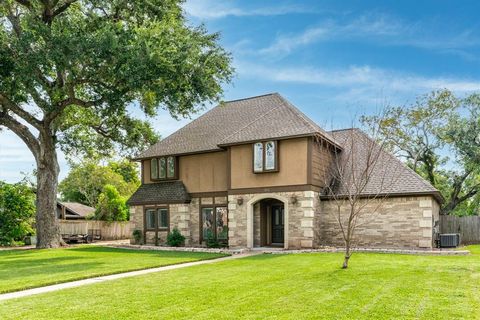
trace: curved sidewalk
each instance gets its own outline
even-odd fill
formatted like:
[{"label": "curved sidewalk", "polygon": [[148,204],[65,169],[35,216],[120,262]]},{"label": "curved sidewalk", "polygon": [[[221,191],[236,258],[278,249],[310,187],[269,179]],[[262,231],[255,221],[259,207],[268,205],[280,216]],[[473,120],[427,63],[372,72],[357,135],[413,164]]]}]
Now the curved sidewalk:
[{"label": "curved sidewalk", "polygon": [[176,269],[184,268],[197,265],[208,264],[251,256],[260,253],[247,253],[245,254],[239,254],[221,258],[191,262],[180,264],[166,266],[133,271],[109,275],[96,277],[80,280],[41,287],[19,291],[4,294],[0,294],[0,301],[30,296],[70,288],[107,281],[130,277]]}]

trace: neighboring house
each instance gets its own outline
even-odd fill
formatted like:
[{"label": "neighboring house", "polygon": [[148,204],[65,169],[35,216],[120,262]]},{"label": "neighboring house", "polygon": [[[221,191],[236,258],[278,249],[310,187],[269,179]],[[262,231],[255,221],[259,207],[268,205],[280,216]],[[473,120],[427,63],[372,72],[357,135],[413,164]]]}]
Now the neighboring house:
[{"label": "neighboring house", "polygon": [[57,202],[57,218],[64,220],[85,220],[89,216],[93,215],[96,209],[80,203],[72,202]]},{"label": "neighboring house", "polygon": [[[331,198],[325,195],[326,175],[332,164],[332,150],[345,150],[345,136],[352,133],[362,138],[352,152],[361,152],[363,142],[370,139],[359,130],[353,129],[326,132],[277,93],[227,102],[219,105],[137,156],[142,168],[142,186],[130,197],[132,227],[142,231],[147,243],[165,243],[167,234],[176,226],[186,238],[186,246],[203,246],[207,237],[214,237],[232,247],[280,246],[286,248],[313,248],[325,245],[342,245],[338,227],[333,218]],[[374,247],[412,247],[431,248],[438,217],[440,196],[437,190],[391,155],[384,153],[381,158],[401,171],[398,182],[388,189],[388,196],[376,219],[358,229],[362,240],[359,245]],[[374,178],[365,195],[374,190],[378,183]],[[313,143],[320,140],[322,144]]]}]

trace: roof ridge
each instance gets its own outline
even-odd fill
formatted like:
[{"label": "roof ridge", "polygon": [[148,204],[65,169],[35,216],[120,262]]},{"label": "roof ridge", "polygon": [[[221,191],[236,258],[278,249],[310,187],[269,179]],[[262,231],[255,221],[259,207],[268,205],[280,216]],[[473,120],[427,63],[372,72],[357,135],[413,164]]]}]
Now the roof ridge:
[{"label": "roof ridge", "polygon": [[359,128],[353,127],[349,127],[351,128],[347,128],[339,129],[329,130],[328,133],[338,132],[343,131],[355,130],[359,130]]},{"label": "roof ridge", "polygon": [[254,96],[243,98],[235,99],[222,102],[225,103],[229,103],[241,101],[253,99],[259,98],[272,95],[278,95],[278,93],[276,92],[270,92],[272,93],[268,93]]}]

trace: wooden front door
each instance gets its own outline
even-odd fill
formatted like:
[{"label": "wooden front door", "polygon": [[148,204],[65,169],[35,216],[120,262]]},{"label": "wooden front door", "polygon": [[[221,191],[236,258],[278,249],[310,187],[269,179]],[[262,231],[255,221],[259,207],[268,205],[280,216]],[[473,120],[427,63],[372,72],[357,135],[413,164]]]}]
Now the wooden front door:
[{"label": "wooden front door", "polygon": [[283,244],[284,242],[284,210],[283,205],[272,205],[272,215],[271,213],[272,219],[272,244]]}]

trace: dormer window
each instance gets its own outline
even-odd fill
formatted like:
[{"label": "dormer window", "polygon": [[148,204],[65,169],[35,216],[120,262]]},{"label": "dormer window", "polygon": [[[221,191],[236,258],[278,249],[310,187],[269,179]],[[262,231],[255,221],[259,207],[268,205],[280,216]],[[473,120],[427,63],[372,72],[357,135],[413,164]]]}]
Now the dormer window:
[{"label": "dormer window", "polygon": [[176,157],[172,156],[163,157],[155,158],[151,159],[151,180],[158,180],[177,179],[177,164]]},{"label": "dormer window", "polygon": [[266,141],[264,142],[258,142],[254,143],[253,148],[253,169],[254,173],[270,172],[274,171],[278,171],[278,156],[277,141]]}]

